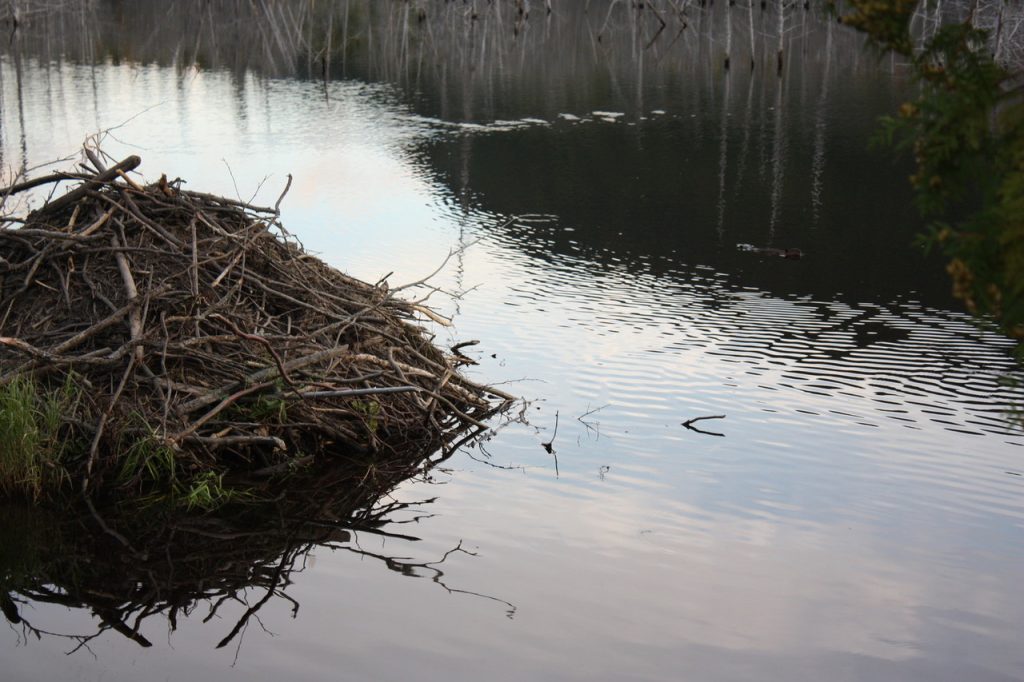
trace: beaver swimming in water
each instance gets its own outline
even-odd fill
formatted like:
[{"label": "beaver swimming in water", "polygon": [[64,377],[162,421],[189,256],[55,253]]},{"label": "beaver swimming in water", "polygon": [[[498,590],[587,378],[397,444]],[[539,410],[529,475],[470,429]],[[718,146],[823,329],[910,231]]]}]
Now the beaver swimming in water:
[{"label": "beaver swimming in water", "polygon": [[737,244],[737,249],[741,251],[756,253],[763,255],[773,256],[788,259],[799,259],[803,257],[803,252],[797,248],[790,248],[784,249],[769,247],[756,247],[750,244]]}]

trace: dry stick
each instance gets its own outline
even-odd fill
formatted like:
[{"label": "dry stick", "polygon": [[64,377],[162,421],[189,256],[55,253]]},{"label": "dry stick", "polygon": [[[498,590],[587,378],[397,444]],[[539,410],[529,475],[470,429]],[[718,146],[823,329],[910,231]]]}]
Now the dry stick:
[{"label": "dry stick", "polygon": [[[106,328],[118,323],[123,317],[137,307],[138,301],[132,301],[116,310],[107,317],[91,326],[60,344],[52,350],[56,353],[63,353],[79,345]],[[159,295],[164,291],[161,289],[154,291],[152,295]]]},{"label": "dry stick", "polygon": [[[212,343],[221,343],[236,340],[239,335],[224,333],[190,337],[174,343],[173,350],[186,350],[196,345],[206,345]],[[263,338],[269,341],[283,342],[283,344],[294,341],[294,345],[302,346],[312,341],[306,336],[279,334],[277,335],[264,335]],[[167,318],[166,322],[190,322],[197,318],[181,316]]]},{"label": "dry stick", "polygon": [[50,244],[49,244],[43,248],[33,260],[33,263],[21,287],[15,295],[15,297],[27,290],[31,285],[34,279],[35,275],[43,261],[43,260],[47,258],[50,252]]},{"label": "dry stick", "polygon": [[491,430],[490,426],[476,418],[472,417],[461,410],[453,403],[445,397],[430,391],[422,390],[427,393],[446,406],[458,417],[464,421],[484,430]]},{"label": "dry stick", "polygon": [[[482,386],[471,381],[460,374],[455,374],[452,378],[461,383],[477,391],[494,395],[510,402],[516,400],[515,396],[498,389],[492,386]],[[441,372],[447,372],[450,368],[439,364],[414,348],[405,348],[416,357],[424,362],[424,364]],[[452,389],[458,392],[462,391],[465,397],[466,390],[456,384],[452,384]]]},{"label": "dry stick", "polygon": [[[157,376],[151,374],[150,378],[156,386],[164,401],[164,409],[161,418],[161,422],[160,433],[167,433],[167,424],[174,388],[169,385],[166,393]],[[169,374],[167,367],[167,353],[170,337],[166,322],[166,316],[164,312],[160,313],[161,326],[164,334],[163,346],[160,357],[160,367],[161,377],[167,377]],[[198,322],[196,328],[198,334]]]},{"label": "dry stick", "polygon": [[708,416],[700,416],[689,419],[682,423],[682,425],[689,428],[694,423],[698,421],[704,420],[715,419],[724,419],[727,415],[712,415]]},{"label": "dry stick", "polygon": [[6,237],[22,239],[36,237],[50,239],[63,240],[73,244],[83,241],[88,241],[82,238],[88,236],[81,233],[70,233],[52,230],[48,230],[36,228],[20,228],[11,232],[0,231],[0,234]]},{"label": "dry stick", "polygon": [[425,306],[417,304],[410,304],[411,308],[427,317],[436,323],[446,327],[450,327],[454,325],[451,320],[440,315]]},{"label": "dry stick", "polygon": [[128,193],[122,193],[130,213],[141,222],[155,231],[175,248],[180,250],[183,244],[175,237],[169,233],[161,226],[145,216]]},{"label": "dry stick", "polygon": [[83,145],[83,152],[99,173],[103,173],[107,171],[106,165],[104,163],[93,149],[87,145]]},{"label": "dry stick", "polygon": [[66,305],[69,310],[72,308],[71,296],[69,290],[70,273],[64,273],[54,260],[50,260],[49,264],[53,270],[56,277],[60,283]]},{"label": "dry stick", "polygon": [[[107,358],[97,357],[110,352],[109,348],[98,349],[86,354],[71,357],[59,355],[56,351],[46,351],[35,347],[20,339],[9,337],[0,337],[0,344],[15,348],[36,358],[44,360],[49,364],[45,369],[49,370],[59,366],[78,363],[94,365],[115,364],[120,358]],[[14,368],[0,376],[0,387],[7,384],[22,374],[33,363],[27,362]]]},{"label": "dry stick", "polygon": [[119,170],[118,173],[119,177],[123,180],[132,188],[139,192],[145,192],[144,188],[137,183],[129,177],[128,177],[124,171]]},{"label": "dry stick", "polygon": [[190,223],[190,227],[192,242],[191,248],[192,264],[192,275],[191,279],[192,287],[192,293],[194,297],[199,297],[198,264],[197,236],[196,229],[196,219],[194,215]]},{"label": "dry stick", "polygon": [[230,320],[217,312],[209,316],[210,319],[218,319],[229,325],[234,333],[239,337],[259,343],[264,346],[271,355],[279,371],[279,375],[284,382],[298,394],[298,390],[289,375],[280,356],[274,348],[270,341],[258,335],[248,334],[240,329]]},{"label": "dry stick", "polygon": [[[448,368],[434,389],[434,393],[439,394],[448,383],[453,373],[451,368]],[[428,401],[427,410],[432,419],[437,402],[433,399]]]},{"label": "dry stick", "polygon": [[701,416],[689,419],[681,424],[688,429],[702,434],[720,437],[724,437],[724,433],[705,431],[692,425],[698,421],[712,419],[724,419],[726,415],[711,415],[709,416]]},{"label": "dry stick", "polygon": [[82,205],[81,203],[76,204],[68,223],[64,231],[71,231],[75,227],[78,218],[81,211]]},{"label": "dry stick", "polygon": [[243,236],[231,233],[225,230],[207,217],[201,208],[194,208],[194,215],[208,228],[215,234],[235,242],[245,245],[247,244]]},{"label": "dry stick", "polygon": [[[214,390],[201,397],[184,404],[178,408],[180,413],[185,414],[206,406],[218,401],[227,396],[232,392],[241,387],[264,381],[274,377],[280,370],[276,367],[266,367],[245,377],[241,381],[237,381]],[[287,362],[283,366],[286,371],[293,371],[324,360],[332,359],[340,355],[347,353],[349,349],[346,344],[307,355]]]},{"label": "dry stick", "polygon": [[305,302],[286,294],[265,284],[262,280],[263,278],[257,275],[250,270],[247,274],[250,280],[267,293],[280,298],[294,304],[333,319],[341,321],[342,317],[336,313],[314,305]]},{"label": "dry stick", "polygon": [[200,428],[222,411],[244,396],[260,391],[272,385],[274,381],[269,381],[250,386],[228,396],[200,418],[184,430],[170,437],[171,441],[182,441],[190,437]]},{"label": "dry stick", "polygon": [[[387,361],[402,382],[408,384],[409,382],[402,368],[398,364],[394,357],[394,347],[389,347],[387,350]],[[413,398],[422,409],[427,409],[428,404],[421,400],[418,396],[414,396]]]},{"label": "dry stick", "polygon": [[[139,222],[143,227],[152,231],[174,248],[175,252],[180,251],[181,243],[163,228],[141,214],[137,207],[133,210],[134,203],[129,201],[126,196],[126,206],[106,194],[95,192],[90,192],[89,196],[93,197],[98,200],[106,202],[132,219]],[[114,222],[120,222],[118,218],[114,218]]]},{"label": "dry stick", "polygon": [[126,385],[129,378],[134,368],[135,357],[131,356],[118,386],[101,418],[97,425],[97,429],[92,442],[86,464],[86,473],[82,481],[81,492],[88,499],[88,486],[93,468],[98,452],[101,439],[107,422]]},{"label": "dry stick", "polygon": [[[421,285],[430,280],[440,272],[454,256],[465,251],[470,247],[474,245],[480,240],[476,239],[455,249],[451,249],[440,265],[432,272],[419,280],[407,283],[394,288],[390,290],[389,295],[392,295],[400,291]],[[506,226],[512,221],[508,221],[502,227]]]},{"label": "dry stick", "polygon": [[[138,291],[126,257],[120,250],[115,250],[114,255],[129,302],[135,304],[138,298]],[[137,305],[133,305],[129,312],[129,323],[132,342],[138,343],[142,340],[143,333],[143,327],[141,315]],[[136,346],[134,356],[137,361],[142,362],[144,350],[141,344]],[[121,249],[121,243],[116,234],[111,236],[111,244],[114,249]]]},{"label": "dry stick", "polygon": [[555,454],[553,447],[553,443],[557,434],[559,419],[559,413],[556,409],[556,414],[555,425],[551,440],[541,444],[547,453],[555,456],[556,476],[558,472],[557,456]]},{"label": "dry stick", "polygon": [[6,188],[0,189],[0,195],[7,196],[31,189],[44,184],[53,183],[69,180],[78,180],[90,178],[92,177],[79,174],[60,172],[40,177],[35,179],[12,185]]},{"label": "dry stick", "polygon": [[278,437],[268,436],[230,436],[210,437],[191,435],[183,439],[187,442],[193,442],[202,444],[212,448],[240,445],[270,445],[282,450],[286,450],[286,445],[284,441]]},{"label": "dry stick", "polygon": [[275,204],[273,211],[275,215],[275,219],[280,217],[280,205],[285,196],[288,192],[291,186],[293,178],[290,172],[287,176],[288,179],[285,187]]},{"label": "dry stick", "polygon": [[110,218],[112,216],[115,209],[111,207],[89,226],[76,234],[79,237],[86,237],[92,234],[104,225]]},{"label": "dry stick", "polygon": [[84,183],[79,187],[50,202],[33,213],[37,217],[49,213],[57,212],[70,205],[77,202],[101,184],[117,177],[118,171],[130,171],[137,167],[141,162],[140,156],[132,155],[105,172],[99,174]]},{"label": "dry stick", "polygon": [[244,251],[239,250],[238,254],[234,257],[224,269],[211,284],[211,288],[216,288],[242,258]]},{"label": "dry stick", "polygon": [[[475,390],[488,393],[505,401],[513,402],[517,399],[515,397],[491,386],[478,385],[460,374],[455,373],[452,378],[456,381],[471,387]],[[431,366],[441,371],[447,371],[448,368],[428,358],[412,348],[407,349],[414,356],[429,366]],[[457,387],[453,384],[453,388]]]},{"label": "dry stick", "polygon": [[555,430],[551,435],[551,439],[547,442],[542,442],[541,445],[544,449],[544,450],[548,451],[548,455],[555,455],[555,450],[553,446],[555,443],[555,438],[558,434],[558,412],[556,409],[555,414]]},{"label": "dry stick", "polygon": [[4,345],[18,349],[27,354],[40,358],[50,360],[54,358],[53,354],[35,347],[20,339],[13,337],[0,337],[0,345]]},{"label": "dry stick", "polygon": [[333,390],[313,391],[298,393],[303,398],[319,398],[342,397],[351,397],[368,395],[389,394],[411,392],[425,392],[424,388],[412,385],[405,386],[339,390]]},{"label": "dry stick", "polygon": [[434,379],[435,375],[429,371],[406,364],[396,360],[390,360],[373,355],[364,353],[351,354],[349,358],[351,362],[364,362],[388,368],[400,370],[399,374],[424,377]]},{"label": "dry stick", "polygon": [[185,197],[199,199],[203,201],[244,209],[255,213],[274,214],[276,209],[268,207],[261,207],[252,205],[239,200],[235,200],[206,193],[189,190],[180,190],[179,195]]}]

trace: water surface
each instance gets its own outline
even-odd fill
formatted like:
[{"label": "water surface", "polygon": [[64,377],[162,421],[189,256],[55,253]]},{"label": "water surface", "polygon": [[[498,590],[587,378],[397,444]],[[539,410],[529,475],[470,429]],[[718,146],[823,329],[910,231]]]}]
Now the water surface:
[{"label": "water surface", "polygon": [[[312,548],[285,591],[297,603],[271,598],[233,646],[215,649],[245,605],[204,623],[204,614],[142,622],[149,649],[109,630],[69,657],[77,641],[10,628],[1,645],[9,679],[379,679],[1024,680],[1022,570],[1024,563],[1024,438],[1005,415],[1023,396],[1003,379],[1016,376],[1008,340],[976,326],[951,297],[941,261],[921,253],[906,163],[868,146],[878,116],[894,109],[912,88],[899,65],[864,53],[858,39],[812,11],[788,13],[782,76],[775,65],[775,11],[721,6],[658,19],[596,2],[518,17],[512,5],[429,3],[422,22],[408,3],[343,3],[326,17],[313,3],[266,5],[296,28],[288,33],[226,1],[205,14],[173,2],[164,15],[103,4],[94,12],[38,23],[10,44],[0,61],[3,163],[8,172],[40,173],[96,130],[112,128],[103,145],[112,156],[140,153],[146,178],[181,176],[193,188],[274,203],[290,172],[295,180],[283,204],[285,225],[330,263],[368,281],[414,282],[456,252],[432,283],[444,290],[431,299],[456,325],[435,330],[440,344],[475,339],[473,377],[501,383],[529,402],[494,437],[456,455],[427,482],[409,481],[393,493],[398,500],[437,500],[397,515],[389,529],[418,541],[357,532],[335,549]],[[54,633],[91,634],[100,623],[88,610],[31,602],[18,605],[35,626]],[[738,244],[803,250],[804,258],[788,261],[736,248]],[[726,418],[694,423],[706,433],[685,429],[683,420],[713,414]],[[722,67],[725,41],[734,45],[729,72]],[[756,28],[753,70],[748,42],[751,18]]]}]

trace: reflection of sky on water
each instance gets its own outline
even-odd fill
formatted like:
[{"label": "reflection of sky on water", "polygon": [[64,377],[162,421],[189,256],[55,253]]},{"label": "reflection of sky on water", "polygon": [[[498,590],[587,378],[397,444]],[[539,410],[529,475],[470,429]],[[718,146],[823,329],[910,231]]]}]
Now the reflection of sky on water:
[{"label": "reflection of sky on water", "polygon": [[[448,583],[515,603],[515,618],[507,619],[502,605],[401,576],[373,564],[321,550],[290,592],[303,607],[294,623],[287,604],[271,602],[261,616],[273,639],[252,627],[234,669],[231,651],[212,652],[210,626],[189,618],[170,642],[141,654],[111,637],[93,644],[97,658],[22,655],[5,639],[5,666],[15,678],[116,679],[234,676],[255,679],[417,679],[425,676],[500,679],[1019,679],[1024,661],[1015,640],[1024,616],[1018,584],[1024,562],[1022,482],[1020,436],[1003,434],[988,404],[1019,395],[994,383],[1008,365],[1003,341],[978,334],[958,315],[885,301],[841,302],[779,297],[733,284],[728,276],[683,265],[659,276],[611,257],[597,265],[582,256],[535,257],[502,232],[483,228],[502,222],[471,202],[469,212],[436,180],[418,146],[428,136],[457,135],[450,126],[408,114],[388,87],[332,82],[327,94],[313,82],[235,80],[229,75],[146,67],[44,67],[27,62],[24,82],[25,143],[29,166],[73,151],[87,133],[122,122],[107,148],[116,157],[138,150],[148,180],[165,171],[204,191],[249,196],[267,177],[256,202],[272,205],[290,172],[296,180],[284,204],[284,224],[326,260],[370,281],[392,272],[394,285],[427,275],[458,243],[482,238],[436,280],[442,287],[471,289],[457,305],[437,299],[442,311],[457,313],[455,333],[438,328],[439,340],[480,338],[478,376],[495,381],[526,378],[512,390],[537,399],[528,412],[534,426],[511,425],[485,446],[495,464],[526,467],[500,472],[460,455],[449,482],[440,488],[408,485],[401,495],[439,494],[434,517],[419,524],[420,543],[386,542],[391,553],[438,557],[460,540],[480,554],[446,564]],[[19,167],[13,67],[2,62],[4,163]],[[868,321],[906,330],[906,337],[856,345],[857,330],[841,324],[868,311]],[[61,630],[88,629],[85,615],[41,605],[34,619],[58,621]],[[727,414],[707,428],[727,434],[719,439],[683,430],[681,420],[703,414]],[[540,443],[551,439],[557,410],[559,478]],[[65,643],[43,640],[26,648],[57,653]],[[589,428],[576,418],[594,408]]]}]

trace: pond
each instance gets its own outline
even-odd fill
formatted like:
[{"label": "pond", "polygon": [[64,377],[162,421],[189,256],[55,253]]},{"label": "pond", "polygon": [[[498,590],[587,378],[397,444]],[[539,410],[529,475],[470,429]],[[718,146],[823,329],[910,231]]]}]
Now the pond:
[{"label": "pond", "polygon": [[[194,189],[274,204],[291,173],[294,181],[282,204],[284,225],[328,263],[367,281],[413,282],[434,272],[432,302],[455,326],[431,325],[443,347],[472,339],[470,375],[524,398],[488,439],[464,448],[425,478],[403,482],[386,499],[380,526],[292,547],[272,544],[242,572],[262,576],[288,558],[286,581],[253,580],[173,614],[142,609],[116,628],[99,608],[48,579],[3,602],[10,624],[0,639],[5,679],[148,680],[166,679],[1023,680],[1024,435],[1008,416],[1024,399],[1009,340],[975,325],[951,295],[943,263],[914,241],[922,227],[908,186],[909,162],[870,144],[881,117],[913,93],[903,65],[865,50],[860,39],[815,7],[729,4],[590,2],[249,2],[131,5],[98,1],[26,16],[0,57],[0,152],[5,173],[42,174],[100,130],[110,156],[141,155],[145,179],[180,176]],[[1,574],[33,576],[28,556],[62,549],[61,523],[5,511]],[[769,249],[799,249],[800,258],[783,258]]]}]

